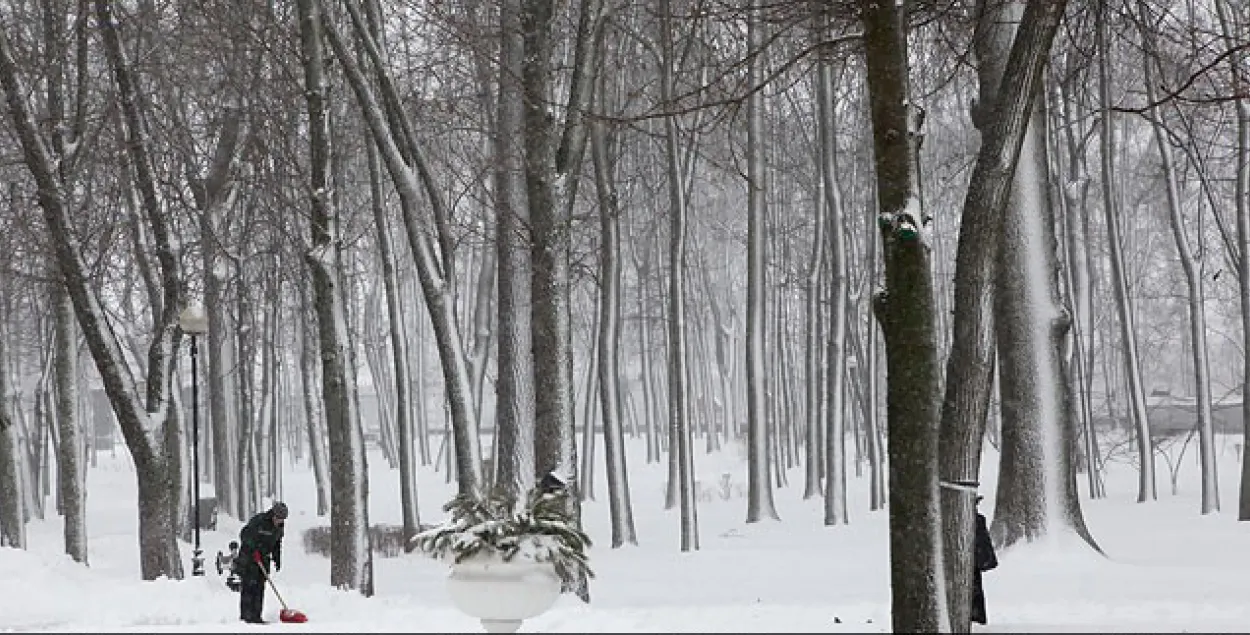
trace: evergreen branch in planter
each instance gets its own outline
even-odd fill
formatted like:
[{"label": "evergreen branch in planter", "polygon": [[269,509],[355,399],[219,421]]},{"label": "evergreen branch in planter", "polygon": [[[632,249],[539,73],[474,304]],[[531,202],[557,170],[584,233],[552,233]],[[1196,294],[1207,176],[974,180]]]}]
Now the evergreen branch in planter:
[{"label": "evergreen branch in planter", "polygon": [[566,588],[571,588],[581,576],[594,577],[585,551],[592,545],[589,536],[572,522],[565,511],[569,506],[571,493],[566,487],[552,491],[535,488],[526,498],[524,506],[517,510],[517,501],[501,488],[495,488],[484,498],[463,494],[457,495],[442,508],[450,517],[441,524],[421,532],[411,539],[416,549],[434,558],[459,563],[480,553],[497,553],[506,562],[518,557],[533,562],[550,563]]}]

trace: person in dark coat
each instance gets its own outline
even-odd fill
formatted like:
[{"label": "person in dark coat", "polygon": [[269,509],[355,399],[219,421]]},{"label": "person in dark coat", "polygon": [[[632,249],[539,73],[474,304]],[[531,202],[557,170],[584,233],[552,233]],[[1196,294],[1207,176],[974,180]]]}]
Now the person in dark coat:
[{"label": "person in dark coat", "polygon": [[[973,585],[971,603],[971,621],[983,625],[987,624],[987,614],[986,603],[983,586],[983,573],[995,569],[998,563],[994,547],[988,528],[986,517],[978,510],[976,514],[976,525],[974,541],[974,560]],[[978,504],[982,498],[978,496],[977,500]]]},{"label": "person in dark coat", "polygon": [[240,532],[240,545],[234,566],[240,581],[240,619],[246,623],[263,624],[262,615],[266,577],[272,568],[276,571],[281,569],[281,548],[288,508],[283,502],[275,502],[270,509],[253,516]]}]

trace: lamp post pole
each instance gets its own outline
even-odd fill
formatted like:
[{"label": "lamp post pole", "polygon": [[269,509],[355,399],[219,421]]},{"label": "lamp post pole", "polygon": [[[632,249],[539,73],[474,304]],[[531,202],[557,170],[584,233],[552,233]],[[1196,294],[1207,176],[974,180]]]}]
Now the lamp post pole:
[{"label": "lamp post pole", "polygon": [[190,333],[191,343],[190,347],[192,378],[192,427],[193,461],[194,546],[192,562],[192,576],[201,576],[205,575],[201,544],[200,481],[199,456],[200,452],[199,435],[198,373],[198,360],[197,333]]},{"label": "lamp post pole", "polygon": [[192,454],[193,468],[193,522],[194,544],[192,560],[192,576],[201,576],[205,575],[201,544],[200,481],[199,459],[200,455],[199,431],[198,356],[198,336],[208,331],[207,318],[201,306],[193,305],[183,310],[180,320],[182,330],[190,336],[190,348],[192,383],[191,389],[192,405],[192,440],[193,450]]}]

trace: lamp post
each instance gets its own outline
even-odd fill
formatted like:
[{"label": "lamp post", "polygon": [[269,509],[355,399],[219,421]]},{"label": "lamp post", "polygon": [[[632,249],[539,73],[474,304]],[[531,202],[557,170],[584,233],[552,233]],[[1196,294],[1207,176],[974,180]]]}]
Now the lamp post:
[{"label": "lamp post", "polygon": [[193,485],[194,547],[192,561],[192,576],[201,576],[205,575],[201,544],[200,485],[199,458],[200,449],[199,440],[198,369],[197,360],[198,356],[197,337],[208,332],[208,322],[206,314],[201,306],[193,304],[184,309],[180,315],[180,326],[183,332],[190,336],[190,347],[192,382],[192,418],[193,470],[194,476]]}]

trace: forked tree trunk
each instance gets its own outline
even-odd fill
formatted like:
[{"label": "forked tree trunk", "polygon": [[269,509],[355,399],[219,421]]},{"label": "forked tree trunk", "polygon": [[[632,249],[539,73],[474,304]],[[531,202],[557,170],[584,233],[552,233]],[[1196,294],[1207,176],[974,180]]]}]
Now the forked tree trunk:
[{"label": "forked tree trunk", "polygon": [[615,166],[609,153],[606,124],[600,120],[590,124],[590,141],[600,213],[600,247],[599,328],[597,333],[599,356],[598,372],[610,518],[612,548],[637,543],[629,484],[621,405],[619,348],[621,343],[620,310],[621,283],[620,212],[617,195]]},{"label": "forked tree trunk", "polygon": [[[458,490],[464,494],[475,495],[479,492],[482,466],[478,424],[472,402],[472,380],[455,316],[455,298],[449,263],[450,236],[446,235],[446,204],[400,105],[400,99],[387,73],[377,44],[370,35],[359,9],[353,2],[346,5],[350,16],[354,35],[360,40],[369,63],[377,72],[377,83],[384,98],[384,105],[379,103],[363,73],[358,59],[349,52],[341,34],[331,21],[322,22],[322,29],[356,97],[357,102],[399,195],[401,214],[433,329],[442,367],[449,424],[454,438],[454,457]],[[430,208],[437,236],[431,238],[424,214],[417,210]]]},{"label": "forked tree trunk", "polygon": [[363,438],[353,408],[350,379],[347,374],[351,366],[346,334],[347,317],[339,289],[338,226],[330,190],[331,146],[326,91],[328,85],[323,66],[321,16],[316,0],[299,0],[297,4],[304,75],[304,91],[309,118],[311,176],[309,186],[311,214],[312,248],[306,257],[313,279],[313,305],[316,312],[322,365],[322,384],[330,451],[331,526],[330,583],[334,587],[354,589],[369,597],[373,594],[373,574],[369,550],[367,480],[363,462]]},{"label": "forked tree trunk", "polygon": [[[979,4],[976,40],[982,98],[972,111],[973,123],[982,130],[983,140],[964,204],[957,255],[953,339],[948,363],[939,452],[942,459],[942,520],[947,600],[952,631],[968,633],[975,525],[975,506],[983,440],[993,381],[996,328],[1000,331],[999,345],[1028,344],[1015,354],[1031,364],[1049,362],[1051,369],[1045,383],[1049,420],[1019,423],[1024,439],[1043,434],[1041,427],[1068,423],[1070,410],[1054,410],[1070,403],[1060,392],[1066,387],[1053,355],[1057,352],[1056,330],[1049,322],[1057,317],[1053,304],[1039,317],[1048,321],[1015,339],[1004,338],[996,303],[1002,303],[1004,266],[1003,251],[1020,248],[1018,226],[1050,222],[1049,217],[1019,218],[1020,203],[1027,201],[1016,187],[1021,180],[1035,186],[1036,157],[1029,156],[1031,171],[1027,174],[1017,172],[1032,121],[1038,121],[1036,108],[1046,60],[1064,9],[1065,1],[1029,0],[1020,15],[1020,4]],[[1052,272],[1044,268],[1029,277],[1043,276],[1040,302],[1052,303],[1045,280]],[[1015,465],[1003,460],[1004,479],[1011,482]],[[1041,229],[1032,238],[1054,252]],[[1049,446],[1043,456],[1056,461],[1068,454],[1049,455]],[[1023,395],[1035,409],[1042,409],[1030,394]],[[1039,142],[1041,129],[1034,129],[1033,142]],[[1062,481],[1051,480],[1047,487],[1061,487]],[[1027,494],[1040,496],[1052,493],[1028,490]],[[1038,265],[1045,267],[1050,261],[1039,257]],[[1057,504],[1064,499],[1055,495],[1050,500]],[[1010,249],[1002,242],[1013,236]],[[999,504],[1006,499],[1000,487]],[[1037,447],[1025,444],[1026,452]],[[1007,390],[1005,396],[1020,396]],[[1044,155],[1039,168],[1045,169]]]},{"label": "forked tree trunk", "polygon": [[53,162],[27,104],[7,34],[0,32],[0,76],[26,164],[39,187],[39,202],[49,229],[58,268],[63,274],[78,320],[135,463],[139,494],[139,533],[141,576],[148,581],[163,576],[179,580],[183,573],[176,543],[179,462],[174,456],[181,446],[168,444],[179,439],[176,405],[169,400],[173,363],[178,337],[175,319],[181,303],[180,274],[163,213],[156,196],[135,100],[135,88],[124,59],[110,2],[99,0],[94,5],[126,120],[131,158],[139,173],[138,184],[144,192],[144,209],[161,267],[161,306],[154,312],[156,329],[148,351],[147,382],[142,394],[128,368],[120,344],[106,323],[107,317],[92,290],[94,285],[75,245],[70,240],[72,232],[68,208]]}]

